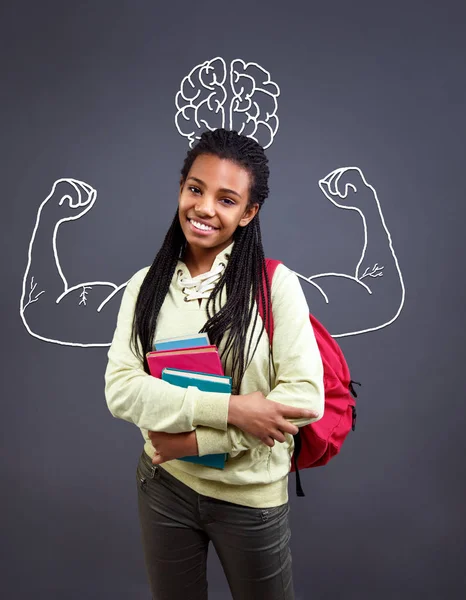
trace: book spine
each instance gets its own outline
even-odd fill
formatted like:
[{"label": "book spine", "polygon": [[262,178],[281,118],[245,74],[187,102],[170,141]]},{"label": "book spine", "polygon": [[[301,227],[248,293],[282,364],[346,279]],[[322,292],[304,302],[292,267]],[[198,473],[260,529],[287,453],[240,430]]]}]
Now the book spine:
[{"label": "book spine", "polygon": [[205,455],[201,457],[199,456],[191,456],[179,458],[178,460],[182,460],[186,462],[190,462],[194,464],[198,464],[212,468],[223,469],[225,462],[227,459],[227,454],[221,453],[223,454],[215,454]]}]

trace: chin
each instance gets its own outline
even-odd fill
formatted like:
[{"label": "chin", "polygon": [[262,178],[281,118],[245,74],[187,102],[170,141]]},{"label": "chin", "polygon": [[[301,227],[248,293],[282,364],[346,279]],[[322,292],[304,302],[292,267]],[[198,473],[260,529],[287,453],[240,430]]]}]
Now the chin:
[{"label": "chin", "polygon": [[187,243],[191,246],[195,248],[210,249],[214,248],[222,244],[222,241],[204,239],[192,238],[187,238]]}]

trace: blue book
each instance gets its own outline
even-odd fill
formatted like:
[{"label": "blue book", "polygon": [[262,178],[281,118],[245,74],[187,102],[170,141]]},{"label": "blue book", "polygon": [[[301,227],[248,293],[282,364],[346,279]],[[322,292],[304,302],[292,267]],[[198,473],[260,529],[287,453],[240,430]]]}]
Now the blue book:
[{"label": "blue book", "polygon": [[[220,375],[213,375],[209,374],[170,368],[164,368],[162,372],[162,379],[174,385],[186,388],[191,386],[196,387],[201,391],[214,392],[231,393],[231,388],[232,382],[231,377]],[[223,469],[228,456],[225,452],[220,454],[215,454],[205,455],[201,457],[197,456],[193,456],[183,457],[178,459],[219,469]]]},{"label": "blue book", "polygon": [[167,350],[183,349],[206,346],[210,345],[210,342],[207,333],[202,333],[198,334],[192,334],[168,339],[156,340],[153,348],[158,351]]}]

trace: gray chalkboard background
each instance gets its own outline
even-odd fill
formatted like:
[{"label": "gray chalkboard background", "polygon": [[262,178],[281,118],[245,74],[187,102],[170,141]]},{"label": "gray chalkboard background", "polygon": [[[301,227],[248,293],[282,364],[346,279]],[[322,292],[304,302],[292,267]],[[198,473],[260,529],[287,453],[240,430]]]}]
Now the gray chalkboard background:
[{"label": "gray chalkboard background", "polygon": [[[364,382],[358,401],[358,425],[338,458],[325,468],[303,473],[306,498],[294,498],[294,476],[290,477],[295,578],[297,599],[404,600],[465,597],[465,347],[465,109],[466,11],[464,2],[391,1],[275,2],[27,1],[3,2],[0,17],[2,186],[2,327],[1,596],[8,599],[149,599],[136,514],[135,468],[143,439],[136,427],[110,417],[103,394],[106,347],[76,347],[43,341],[39,337],[79,343],[109,343],[121,293],[96,314],[95,308],[112,288],[77,289],[56,305],[53,230],[60,219],[72,216],[77,195],[59,205],[71,183],[59,183],[42,211],[28,274],[28,250],[39,209],[58,179],[76,179],[98,191],[94,206],[82,218],[62,223],[55,238],[61,266],[70,286],[87,282],[124,283],[136,270],[151,263],[176,207],[179,170],[189,143],[175,127],[175,97],[185,76],[202,63],[221,56],[227,67],[236,59],[259,64],[280,88],[277,113],[281,123],[270,147],[271,193],[261,216],[266,253],[305,276],[327,273],[354,274],[363,247],[365,215],[370,253],[361,269],[385,266],[383,277],[365,277],[372,293],[348,278],[325,277],[328,305],[315,287],[303,281],[311,309],[336,334],[376,327],[376,331],[340,338],[355,378]],[[358,167],[370,188],[364,185],[356,169],[343,175],[359,188],[344,201],[360,211],[337,208],[322,191],[318,182],[338,168]],[[209,557],[211,599],[231,597],[214,551]],[[45,292],[27,307],[31,336],[19,315],[24,277],[26,302]]]}]

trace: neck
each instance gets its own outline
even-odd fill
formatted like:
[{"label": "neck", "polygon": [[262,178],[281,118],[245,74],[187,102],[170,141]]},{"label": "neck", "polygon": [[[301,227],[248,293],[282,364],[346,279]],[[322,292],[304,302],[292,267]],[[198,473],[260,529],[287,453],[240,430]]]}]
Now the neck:
[{"label": "neck", "polygon": [[218,253],[216,250],[191,248],[193,247],[187,245],[184,255],[184,261],[192,277],[194,277],[200,274],[210,271]]},{"label": "neck", "polygon": [[218,247],[210,249],[208,248],[196,248],[188,244],[185,250],[183,259],[192,277],[205,273],[211,270],[214,262],[218,254],[224,250],[227,246],[219,248]]}]

